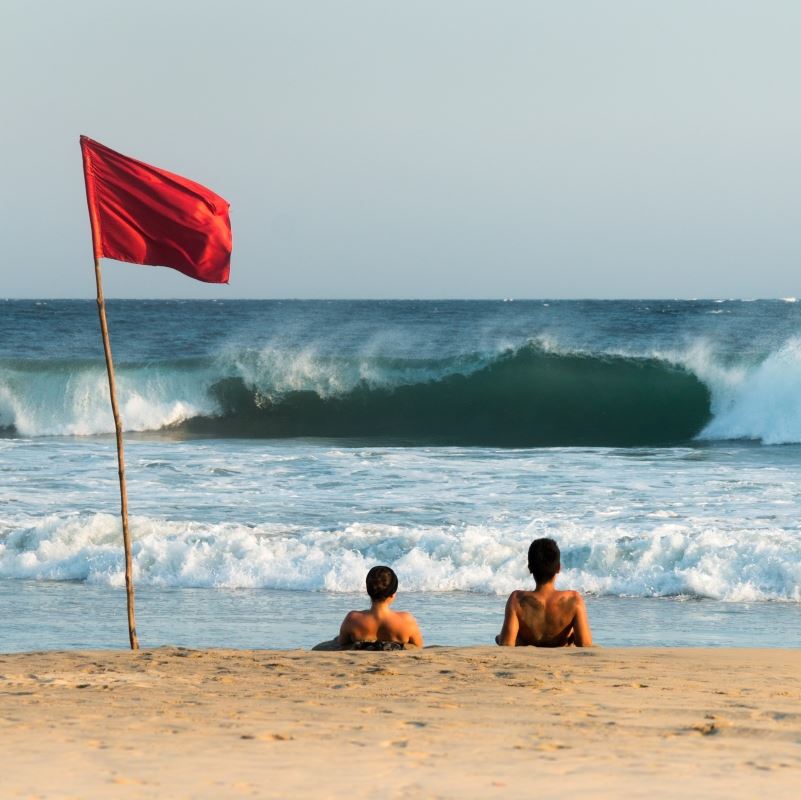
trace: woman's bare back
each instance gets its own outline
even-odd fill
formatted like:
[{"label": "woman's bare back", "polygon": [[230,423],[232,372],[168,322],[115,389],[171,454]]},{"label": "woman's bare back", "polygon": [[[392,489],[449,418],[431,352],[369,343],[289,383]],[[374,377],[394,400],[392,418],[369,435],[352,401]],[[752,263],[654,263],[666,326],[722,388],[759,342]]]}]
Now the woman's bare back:
[{"label": "woman's bare back", "polygon": [[407,612],[399,612],[387,611],[379,615],[370,610],[362,611],[351,611],[345,618],[340,629],[339,642],[343,647],[358,641],[383,641],[422,646],[423,641],[416,621],[413,615]]}]

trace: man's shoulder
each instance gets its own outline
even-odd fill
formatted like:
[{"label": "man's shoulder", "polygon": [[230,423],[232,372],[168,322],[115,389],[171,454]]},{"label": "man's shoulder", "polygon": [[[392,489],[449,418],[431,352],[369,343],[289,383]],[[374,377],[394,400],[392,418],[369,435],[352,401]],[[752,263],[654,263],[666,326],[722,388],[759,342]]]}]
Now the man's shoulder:
[{"label": "man's shoulder", "polygon": [[561,601],[573,605],[583,604],[584,601],[581,593],[576,590],[559,590],[559,597]]},{"label": "man's shoulder", "polygon": [[533,602],[538,603],[539,601],[533,591],[522,589],[514,590],[510,593],[507,603],[513,606],[519,606],[524,604]]}]

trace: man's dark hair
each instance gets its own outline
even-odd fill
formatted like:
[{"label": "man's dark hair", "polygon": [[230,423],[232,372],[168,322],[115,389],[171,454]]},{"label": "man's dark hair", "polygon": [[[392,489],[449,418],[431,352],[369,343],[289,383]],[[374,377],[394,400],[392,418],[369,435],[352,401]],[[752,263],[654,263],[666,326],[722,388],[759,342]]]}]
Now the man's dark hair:
[{"label": "man's dark hair", "polygon": [[398,584],[398,579],[394,571],[390,567],[378,565],[371,568],[368,573],[366,579],[366,585],[367,593],[373,601],[380,601],[388,598],[397,592]]},{"label": "man's dark hair", "polygon": [[546,583],[554,578],[561,566],[560,550],[556,542],[549,538],[541,538],[533,541],[528,552],[528,568],[538,584]]}]

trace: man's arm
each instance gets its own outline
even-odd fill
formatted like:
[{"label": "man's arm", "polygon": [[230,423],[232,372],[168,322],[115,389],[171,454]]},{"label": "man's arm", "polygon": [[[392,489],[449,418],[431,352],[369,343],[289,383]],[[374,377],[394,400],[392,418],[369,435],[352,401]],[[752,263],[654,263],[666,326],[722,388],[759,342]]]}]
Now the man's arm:
[{"label": "man's arm", "polygon": [[592,636],[590,628],[585,604],[581,595],[576,592],[576,600],[575,613],[573,621],[573,645],[580,647],[587,647],[592,646]]},{"label": "man's arm", "polygon": [[496,643],[501,646],[515,646],[517,639],[519,628],[518,606],[516,592],[512,592],[507,600],[503,625],[501,632],[496,638]]}]

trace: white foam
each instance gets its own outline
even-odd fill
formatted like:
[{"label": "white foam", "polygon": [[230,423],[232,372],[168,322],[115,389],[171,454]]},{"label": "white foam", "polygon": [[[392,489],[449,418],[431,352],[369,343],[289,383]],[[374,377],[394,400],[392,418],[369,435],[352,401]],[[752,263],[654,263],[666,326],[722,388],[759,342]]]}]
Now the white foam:
[{"label": "white foam", "polygon": [[801,443],[801,339],[790,340],[760,363],[750,367],[742,366],[734,368],[699,369],[706,377],[711,389],[713,418],[701,434],[701,439],[750,439],[759,440],[766,444]]},{"label": "white foam", "polygon": [[[584,528],[573,523],[546,528],[540,523],[512,530],[479,526],[449,527],[410,527],[354,523],[338,530],[289,529],[276,525],[206,524],[134,516],[131,521],[134,541],[134,577],[138,584],[167,587],[275,588],[312,591],[361,592],[367,568],[379,562],[395,567],[404,591],[467,591],[501,595],[532,582],[525,566],[526,546],[535,535],[555,535],[563,549],[563,584],[601,595],[658,596],[688,595],[740,601],[779,600],[801,602],[801,538],[782,529],[725,529],[659,522],[648,532],[635,533],[625,528]],[[26,525],[0,524],[0,578],[71,580],[124,586],[119,519],[105,514],[44,517]]]},{"label": "white foam", "polygon": [[234,349],[218,356],[218,372],[222,375],[238,377],[268,400],[279,398],[289,392],[310,391],[324,398],[341,395],[361,386],[372,388],[387,388],[439,379],[449,374],[471,372],[484,366],[497,356],[500,347],[484,354],[466,353],[461,356],[427,360],[424,353],[418,354],[420,358],[390,358],[382,356],[383,352],[392,350],[380,336],[373,336],[362,344],[358,353],[352,357],[339,357],[321,352],[320,346],[316,344],[297,349],[288,349],[281,343],[269,344],[257,349]]},{"label": "white foam", "polygon": [[[30,436],[53,435],[88,435],[112,432],[114,428],[108,398],[108,385],[105,371],[100,365],[71,369],[16,370],[8,367],[0,369],[0,426],[14,426],[19,434]],[[211,377],[209,370],[185,370],[146,366],[118,369],[117,380],[121,414],[127,431],[156,430],[200,414],[214,414],[218,409],[207,390]]]}]

